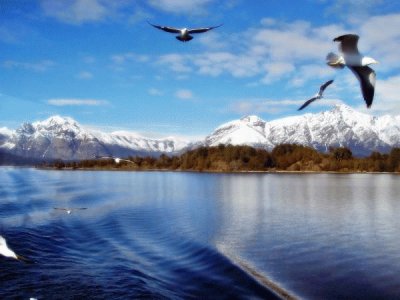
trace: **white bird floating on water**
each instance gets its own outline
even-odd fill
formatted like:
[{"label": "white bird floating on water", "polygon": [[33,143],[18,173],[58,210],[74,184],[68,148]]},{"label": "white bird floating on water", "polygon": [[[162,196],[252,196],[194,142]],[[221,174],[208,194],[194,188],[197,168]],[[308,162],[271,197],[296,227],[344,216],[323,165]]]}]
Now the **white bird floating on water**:
[{"label": "white bird floating on water", "polygon": [[335,38],[333,42],[339,42],[339,50],[343,55],[338,55],[330,52],[327,56],[327,64],[332,67],[337,68],[343,68],[346,66],[353,72],[358,79],[360,83],[362,94],[368,108],[371,107],[373,101],[374,95],[376,76],[375,71],[367,65],[379,63],[375,59],[362,55],[358,50],[357,44],[360,36],[353,34],[347,34]]},{"label": "white bird floating on water", "polygon": [[179,35],[175,37],[180,41],[185,42],[189,41],[193,39],[193,35],[192,37],[191,34],[203,33],[208,31],[219,27],[223,25],[221,24],[217,26],[216,26],[201,28],[190,29],[186,28],[177,28],[165,26],[156,25],[149,22],[148,22],[150,25],[158,29],[171,33],[178,33]]},{"label": "white bird floating on water", "polygon": [[330,80],[321,85],[319,91],[315,96],[308,100],[298,109],[299,111],[303,109],[311,103],[318,99],[324,98],[323,97],[323,93],[324,91],[327,87],[328,86],[333,83],[334,80]]},{"label": "white bird floating on water", "polygon": [[14,258],[14,259],[26,262],[27,263],[32,263],[32,261],[20,255],[17,255],[14,251],[9,248],[6,241],[4,237],[0,235],[0,254],[6,257]]},{"label": "white bird floating on water", "polygon": [[60,210],[64,211],[68,214],[70,214],[74,211],[79,210],[84,210],[88,209],[86,207],[80,208],[62,208],[54,207],[55,210]]}]

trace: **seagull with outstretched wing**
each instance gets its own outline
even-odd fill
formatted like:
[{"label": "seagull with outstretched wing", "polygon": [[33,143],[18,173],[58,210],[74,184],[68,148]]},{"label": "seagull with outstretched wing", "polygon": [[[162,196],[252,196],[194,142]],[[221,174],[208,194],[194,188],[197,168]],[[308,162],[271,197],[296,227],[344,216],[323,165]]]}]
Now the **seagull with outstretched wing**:
[{"label": "seagull with outstretched wing", "polygon": [[78,208],[64,208],[54,207],[55,210],[60,210],[64,211],[68,214],[70,214],[74,211],[79,210],[84,210],[88,209],[86,207]]},{"label": "seagull with outstretched wing", "polygon": [[0,235],[0,254],[6,257],[7,257],[22,261],[26,263],[32,263],[34,262],[24,257],[20,255],[17,255],[14,251],[9,248],[6,241],[4,237]]},{"label": "seagull with outstretched wing", "polygon": [[177,28],[166,26],[156,25],[149,22],[148,22],[150,25],[158,29],[165,31],[166,32],[179,34],[175,37],[180,41],[185,42],[189,41],[193,39],[193,35],[192,37],[191,34],[195,34],[207,32],[208,31],[219,27],[223,25],[221,24],[217,26],[191,29],[185,28]]},{"label": "seagull with outstretched wing", "polygon": [[305,102],[298,110],[299,111],[303,109],[308,106],[308,105],[316,100],[323,98],[323,93],[326,88],[331,84],[332,84],[334,80],[330,80],[321,85],[319,90],[317,94],[313,97]]},{"label": "seagull with outstretched wing", "polygon": [[342,55],[338,55],[330,52],[327,56],[327,64],[332,67],[337,68],[344,68],[345,65],[353,72],[359,81],[363,97],[368,108],[370,108],[372,104],[374,96],[376,78],[376,74],[374,70],[368,66],[371,64],[375,64],[378,62],[374,59],[363,55],[359,52],[357,44],[358,44],[359,36],[355,34],[346,34],[334,38],[333,42],[339,42],[339,50]]}]

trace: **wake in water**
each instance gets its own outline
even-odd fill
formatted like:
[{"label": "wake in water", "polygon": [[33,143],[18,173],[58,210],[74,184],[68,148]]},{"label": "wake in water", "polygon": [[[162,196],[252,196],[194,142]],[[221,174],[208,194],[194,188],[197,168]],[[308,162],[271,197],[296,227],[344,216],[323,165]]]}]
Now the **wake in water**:
[{"label": "wake in water", "polygon": [[[6,233],[15,237],[14,248],[24,251],[40,263],[32,266],[16,265],[9,261],[2,261],[3,268],[0,277],[0,289],[4,298],[20,297],[24,299],[33,295],[38,298],[54,298],[54,295],[67,299],[83,297],[87,299],[119,298],[123,299],[140,297],[156,299],[169,298],[173,299],[204,298],[211,297],[221,299],[249,298],[260,299],[279,299],[274,294],[216,251],[188,240],[181,239],[159,244],[160,239],[148,236],[146,240],[130,238],[121,242],[121,228],[115,229],[116,239],[109,239],[110,232],[103,234],[78,222],[71,227],[58,224],[53,228],[40,228],[20,232],[16,230]],[[105,221],[114,223],[119,221],[109,219]]]}]

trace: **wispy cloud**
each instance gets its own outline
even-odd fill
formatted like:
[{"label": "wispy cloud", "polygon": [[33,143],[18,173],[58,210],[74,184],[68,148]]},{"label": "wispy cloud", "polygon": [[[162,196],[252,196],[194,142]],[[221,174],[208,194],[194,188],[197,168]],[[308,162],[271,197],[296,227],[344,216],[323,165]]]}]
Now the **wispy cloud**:
[{"label": "wispy cloud", "polygon": [[44,72],[55,66],[55,62],[54,62],[50,60],[44,60],[37,62],[21,62],[12,60],[8,60],[3,62],[3,66],[7,68],[25,69],[26,70],[38,72]]},{"label": "wispy cloud", "polygon": [[150,88],[148,91],[149,95],[154,96],[162,96],[164,94],[161,90],[154,88]]},{"label": "wispy cloud", "polygon": [[108,101],[103,100],[91,99],[83,99],[63,98],[56,98],[54,99],[48,99],[47,103],[54,106],[100,106],[107,105]]},{"label": "wispy cloud", "polygon": [[[279,114],[283,112],[288,113],[296,113],[296,110],[308,99],[306,98],[302,99],[251,99],[239,101],[234,102],[228,109],[230,111],[241,115],[254,114],[266,113],[271,114]],[[312,106],[324,106],[328,107],[337,104],[341,104],[344,102],[339,99],[324,98],[313,103]]]},{"label": "wispy cloud", "polygon": [[85,80],[88,80],[93,78],[93,74],[91,72],[85,71],[80,72],[77,76],[77,78]]},{"label": "wispy cloud", "polygon": [[127,65],[127,64],[136,63],[140,63],[142,64],[150,61],[150,56],[148,55],[143,54],[139,54],[132,52],[128,52],[126,53],[114,54],[110,56],[110,59],[112,63],[111,68],[116,71],[123,71]]},{"label": "wispy cloud", "polygon": [[[325,67],[326,73],[330,75],[331,71],[325,64],[325,56],[333,47],[332,38],[338,34],[344,33],[340,26],[328,26],[314,27],[307,21],[283,22],[273,19],[263,19],[260,27],[247,29],[243,32],[234,34],[221,45],[222,52],[211,45],[205,52],[198,54],[182,54],[172,53],[161,56],[156,60],[158,64],[180,74],[193,72],[214,77],[226,74],[237,78],[258,77],[259,83],[270,84],[277,80],[284,78],[292,80],[297,76],[296,72],[300,66],[311,64],[315,65],[319,60],[321,66]],[[210,41],[205,38],[201,41],[206,47]],[[298,86],[305,81],[297,81]],[[219,35],[216,32],[211,40]]]},{"label": "wispy cloud", "polygon": [[112,55],[111,58],[112,62],[116,64],[122,64],[130,61],[141,62],[146,62],[150,59],[148,55],[139,54],[131,52],[126,52],[128,53],[116,54]]},{"label": "wispy cloud", "polygon": [[155,8],[168,12],[178,14],[184,14],[188,13],[195,14],[200,14],[205,12],[208,5],[215,0],[189,0],[191,1],[185,0],[149,0],[148,3]]},{"label": "wispy cloud", "polygon": [[192,91],[191,91],[187,89],[181,89],[177,91],[176,90],[175,96],[180,99],[184,100],[188,100],[193,99],[193,95]]},{"label": "wispy cloud", "polygon": [[50,0],[40,0],[41,7],[45,15],[56,19],[61,22],[76,25],[93,22],[98,22],[117,15],[120,9],[129,5],[129,2],[124,0],[115,1],[109,0],[56,0],[58,1]]},{"label": "wispy cloud", "polygon": [[[375,98],[371,110],[380,114],[394,114],[392,113],[400,114],[400,75],[389,77],[389,78],[385,80],[378,80],[376,84]],[[367,111],[363,102],[360,102],[359,109]]]},{"label": "wispy cloud", "polygon": [[356,0],[338,0],[331,3],[334,3],[330,6],[329,6],[327,10],[327,14],[334,14],[349,22],[353,23],[362,22],[369,16],[371,12],[384,2],[384,0],[362,0],[364,1]]}]

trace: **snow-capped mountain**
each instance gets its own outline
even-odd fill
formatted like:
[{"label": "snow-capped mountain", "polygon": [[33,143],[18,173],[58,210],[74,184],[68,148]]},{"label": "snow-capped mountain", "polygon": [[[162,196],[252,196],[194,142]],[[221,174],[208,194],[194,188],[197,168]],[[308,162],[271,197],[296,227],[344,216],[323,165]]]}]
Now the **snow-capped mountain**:
[{"label": "snow-capped mountain", "polygon": [[192,149],[199,146],[216,146],[220,144],[246,145],[271,150],[277,145],[285,143],[294,143],[312,147],[320,151],[327,151],[331,147],[347,147],[351,149],[354,155],[361,156],[367,155],[374,151],[378,151],[382,153],[389,152],[392,147],[400,147],[400,116],[387,116],[376,117],[358,112],[345,105],[337,105],[332,110],[314,114],[307,114],[279,119],[267,122],[256,116],[249,116],[221,125],[203,140],[193,143],[172,137],[161,139],[154,139],[143,137],[135,133],[122,131],[108,133],[90,130],[82,126],[72,119],[67,117],[54,116],[46,120],[32,123],[25,123],[14,132],[5,128],[0,128],[0,153],[39,160],[50,160],[55,159],[72,160],[89,159],[98,156],[107,156],[124,157],[138,155],[178,154],[187,149]]},{"label": "snow-capped mountain", "polygon": [[306,114],[298,116],[284,118],[268,122],[264,121],[256,116],[248,116],[222,125],[205,139],[204,146],[215,146],[219,144],[248,145],[271,150],[277,145],[285,143],[294,143],[312,147],[320,151],[328,151],[329,147],[349,147],[355,155],[363,156],[369,154],[373,151],[388,152],[393,147],[400,147],[400,116],[388,116],[376,117],[358,112],[346,105],[337,105],[332,110],[314,114]]},{"label": "snow-capped mountain", "polygon": [[14,131],[3,129],[0,132],[0,149],[14,155],[36,159],[50,160],[55,159],[72,160],[89,159],[98,156],[121,156],[125,157],[131,155],[158,155],[162,153],[177,153],[189,143],[175,138],[155,139],[146,138],[134,133],[122,132],[106,133],[87,129],[83,127],[74,120],[67,117],[54,116],[43,121],[31,123],[24,123],[21,127]]}]

